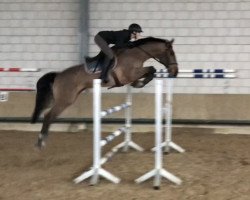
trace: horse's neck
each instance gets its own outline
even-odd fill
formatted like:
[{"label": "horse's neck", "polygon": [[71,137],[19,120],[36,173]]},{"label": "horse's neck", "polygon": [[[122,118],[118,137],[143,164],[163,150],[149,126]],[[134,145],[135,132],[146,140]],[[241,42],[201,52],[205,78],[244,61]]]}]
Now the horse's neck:
[{"label": "horse's neck", "polygon": [[128,56],[133,59],[142,61],[143,62],[151,58],[157,58],[159,55],[159,48],[157,48],[153,45],[149,45],[148,44],[144,45],[140,45],[140,46],[129,49],[119,49],[115,50],[115,53],[117,57],[128,57]]},{"label": "horse's neck", "polygon": [[153,46],[146,45],[142,45],[138,47],[138,50],[139,52],[145,60],[148,60],[150,58],[158,58],[159,54],[159,50],[157,49]]}]

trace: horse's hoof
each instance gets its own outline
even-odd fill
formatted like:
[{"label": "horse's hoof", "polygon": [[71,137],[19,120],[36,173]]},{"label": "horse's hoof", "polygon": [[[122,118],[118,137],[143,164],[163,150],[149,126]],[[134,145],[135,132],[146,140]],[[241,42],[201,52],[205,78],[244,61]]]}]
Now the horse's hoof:
[{"label": "horse's hoof", "polygon": [[161,188],[158,186],[154,186],[154,188],[153,186],[154,190],[159,190]]},{"label": "horse's hoof", "polygon": [[136,84],[130,85],[133,86],[135,88],[140,88],[144,87],[144,83],[142,81],[138,81]]},{"label": "horse's hoof", "polygon": [[38,140],[38,141],[35,145],[36,148],[40,150],[43,150],[41,149],[45,148],[46,145],[44,141]]},{"label": "horse's hoof", "polygon": [[38,142],[34,145],[36,149],[41,150],[42,150],[42,147]]}]

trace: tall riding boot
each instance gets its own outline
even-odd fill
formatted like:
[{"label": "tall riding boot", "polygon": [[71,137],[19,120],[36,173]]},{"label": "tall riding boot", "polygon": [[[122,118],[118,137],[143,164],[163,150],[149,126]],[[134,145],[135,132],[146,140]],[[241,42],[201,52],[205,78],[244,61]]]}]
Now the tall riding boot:
[{"label": "tall riding boot", "polygon": [[106,58],[104,63],[103,64],[101,74],[100,79],[102,79],[102,83],[108,83],[108,76],[109,66],[112,60]]}]

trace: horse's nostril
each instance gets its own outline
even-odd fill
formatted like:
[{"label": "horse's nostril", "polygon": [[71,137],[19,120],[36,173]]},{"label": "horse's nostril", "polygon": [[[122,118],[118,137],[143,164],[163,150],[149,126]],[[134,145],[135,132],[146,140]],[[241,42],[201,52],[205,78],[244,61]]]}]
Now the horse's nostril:
[{"label": "horse's nostril", "polygon": [[168,78],[169,76],[169,78],[173,78],[177,77],[178,71],[178,69],[174,68],[169,68],[168,72],[169,74]]},{"label": "horse's nostril", "polygon": [[178,75],[176,74],[172,74],[170,73],[168,77],[170,78],[174,78]]}]

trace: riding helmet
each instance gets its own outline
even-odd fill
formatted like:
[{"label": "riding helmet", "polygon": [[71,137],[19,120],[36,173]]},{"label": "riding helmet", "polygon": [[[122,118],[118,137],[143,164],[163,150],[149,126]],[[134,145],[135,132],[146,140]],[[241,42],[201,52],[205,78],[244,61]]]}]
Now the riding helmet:
[{"label": "riding helmet", "polygon": [[133,32],[139,32],[137,33],[143,32],[141,26],[135,23],[134,23],[130,25],[129,24],[128,30],[129,30]]}]

